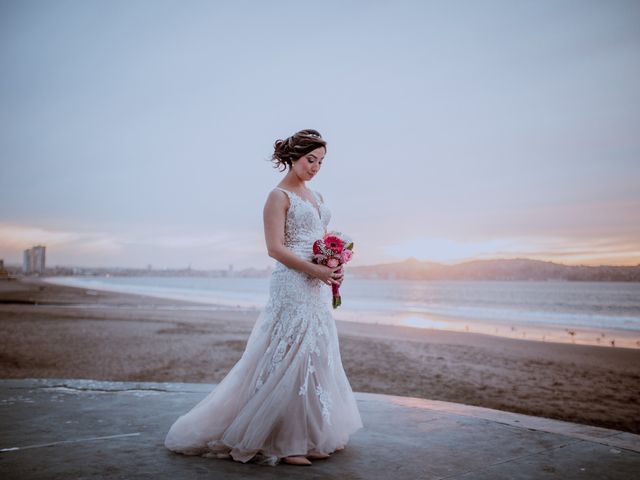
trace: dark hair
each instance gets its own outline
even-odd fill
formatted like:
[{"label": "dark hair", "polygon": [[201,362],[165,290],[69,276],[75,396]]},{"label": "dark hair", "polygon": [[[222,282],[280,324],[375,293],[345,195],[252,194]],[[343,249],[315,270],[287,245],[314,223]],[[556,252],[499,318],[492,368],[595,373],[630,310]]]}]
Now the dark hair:
[{"label": "dark hair", "polygon": [[303,156],[320,147],[326,148],[326,143],[317,130],[311,129],[304,129],[285,139],[279,139],[274,142],[274,152],[270,159],[274,164],[274,168],[282,167],[282,171],[292,167],[293,162],[297,160]]}]

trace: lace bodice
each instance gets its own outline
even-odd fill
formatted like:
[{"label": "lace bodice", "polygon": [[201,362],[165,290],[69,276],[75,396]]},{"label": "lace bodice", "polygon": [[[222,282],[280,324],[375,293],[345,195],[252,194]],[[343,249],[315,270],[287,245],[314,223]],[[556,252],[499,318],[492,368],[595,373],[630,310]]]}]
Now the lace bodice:
[{"label": "lace bodice", "polygon": [[[289,207],[287,211],[285,227],[285,246],[301,257],[310,260],[313,256],[313,252],[312,248],[315,241],[323,237],[331,217],[331,212],[321,199],[320,195],[316,192],[312,191],[318,205],[318,209],[308,200],[291,191],[276,187],[278,189],[286,193],[290,201]],[[277,269],[282,264],[278,262]]]}]

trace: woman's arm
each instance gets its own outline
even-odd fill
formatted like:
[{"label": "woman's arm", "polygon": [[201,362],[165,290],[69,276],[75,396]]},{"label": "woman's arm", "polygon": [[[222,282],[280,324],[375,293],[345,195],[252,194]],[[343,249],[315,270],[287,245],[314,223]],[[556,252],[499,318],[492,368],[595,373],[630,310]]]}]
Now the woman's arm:
[{"label": "woman's arm", "polygon": [[329,281],[338,284],[330,275],[340,267],[332,268],[326,266],[313,263],[298,256],[285,246],[285,229],[286,215],[289,201],[285,193],[276,190],[272,190],[267,198],[263,211],[264,229],[267,250],[269,256],[289,267],[308,274],[314,277],[319,278],[325,282]]}]

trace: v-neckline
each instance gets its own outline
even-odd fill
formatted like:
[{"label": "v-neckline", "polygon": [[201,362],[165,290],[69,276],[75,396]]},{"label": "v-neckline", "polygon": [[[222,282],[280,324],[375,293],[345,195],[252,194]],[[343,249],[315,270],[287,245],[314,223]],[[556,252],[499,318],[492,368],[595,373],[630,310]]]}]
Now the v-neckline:
[{"label": "v-neckline", "polygon": [[280,187],[276,187],[287,192],[292,193],[302,200],[310,205],[317,213],[319,219],[322,220],[321,211],[320,213],[319,205],[319,203],[317,207],[309,200],[305,198],[293,191],[287,190]]}]

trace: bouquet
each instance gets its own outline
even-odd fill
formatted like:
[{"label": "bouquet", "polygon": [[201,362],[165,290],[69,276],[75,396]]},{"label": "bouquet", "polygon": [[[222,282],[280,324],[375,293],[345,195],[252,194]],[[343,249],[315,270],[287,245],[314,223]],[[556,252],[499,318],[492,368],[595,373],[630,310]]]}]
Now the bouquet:
[{"label": "bouquet", "polygon": [[[322,264],[332,268],[342,265],[351,260],[353,253],[353,241],[347,236],[340,232],[333,231],[326,234],[323,239],[315,241],[313,245],[314,263]],[[339,290],[340,285],[332,284],[332,290],[333,298],[332,303],[334,309],[341,305],[341,298]]]}]

